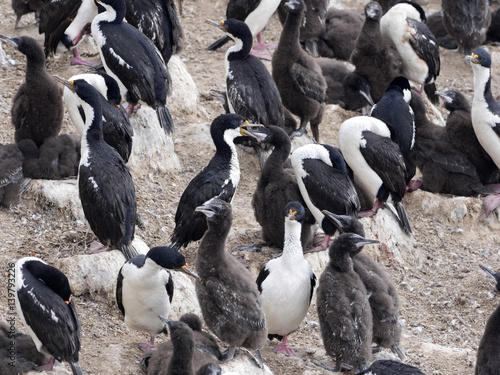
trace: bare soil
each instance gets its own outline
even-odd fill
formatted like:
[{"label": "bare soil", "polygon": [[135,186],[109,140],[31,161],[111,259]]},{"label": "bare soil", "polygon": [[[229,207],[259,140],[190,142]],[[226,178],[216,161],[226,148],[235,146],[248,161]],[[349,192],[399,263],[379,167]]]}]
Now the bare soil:
[{"label": "bare soil", "polygon": [[[455,198],[416,192],[404,200],[417,243],[416,251],[422,254],[423,264],[407,264],[395,262],[388,252],[380,251],[377,258],[397,284],[402,304],[400,318],[404,326],[403,347],[407,356],[406,362],[418,367],[427,374],[472,374],[478,345],[487,319],[500,302],[489,279],[477,266],[483,264],[500,271],[500,245],[498,212],[494,212],[488,220],[483,216],[480,198],[466,200],[467,215],[458,222],[450,219],[450,208]],[[226,1],[190,0],[184,3],[184,15],[180,18],[186,35],[186,46],[181,56],[198,87],[200,101],[198,113],[190,116],[180,113],[172,113],[176,124],[175,149],[183,167],[182,173],[164,174],[152,171],[140,177],[134,176],[140,213],[147,227],[136,232],[151,247],[168,243],[174,224],[173,218],[179,197],[189,182],[207,163],[213,153],[213,147],[200,147],[198,140],[199,129],[205,128],[222,110],[220,103],[209,95],[209,89],[225,89],[224,58],[226,47],[217,52],[207,52],[205,47],[221,35],[219,30],[205,24],[205,19],[220,20],[225,16]],[[49,262],[77,254],[83,254],[94,237],[84,224],[73,219],[70,214],[23,194],[18,206],[0,209],[0,270],[7,285],[8,261],[33,254]],[[131,331],[126,328],[114,303],[98,295],[75,298],[83,330],[82,336],[81,365],[87,374],[140,374],[138,360],[141,354],[136,344],[147,339],[142,333]],[[313,364],[311,360],[333,364],[322,347],[314,298],[308,315],[298,331],[288,341],[298,355],[298,359],[272,353],[275,342],[268,342],[263,351],[264,362],[277,374],[315,374],[328,373]],[[258,163],[254,156],[240,153],[242,177],[235,200],[233,228],[228,240],[228,247],[260,241],[259,226],[255,221],[250,203],[259,173]],[[14,131],[10,123],[11,101],[24,77],[24,57],[9,45],[3,44],[5,52],[16,61],[16,66],[0,67],[0,143],[12,143]],[[442,70],[437,83],[439,90],[458,89],[472,99],[473,73],[458,53],[441,49]],[[343,120],[358,115],[330,105],[320,127],[321,142],[336,145],[338,129]],[[15,16],[8,0],[0,0],[0,34],[13,36],[27,34],[44,42],[33,25],[14,31]],[[66,53],[48,60],[47,67],[51,73],[67,78],[86,69],[70,66],[71,55]],[[244,254],[245,259],[257,270],[277,249],[266,249],[260,254]],[[493,92],[500,92],[499,47],[488,47],[493,53]],[[281,25],[274,15],[264,33],[265,42],[278,42]],[[5,318],[7,313],[7,287],[0,289],[0,316]],[[421,202],[430,196],[444,210],[433,210],[431,216]],[[360,0],[344,0],[342,6],[362,12],[365,2]],[[191,244],[184,252],[190,263],[194,263],[198,244]],[[85,41],[82,45],[83,57],[98,62],[99,56],[86,47]],[[76,132],[66,116],[63,132]],[[34,16],[23,17],[22,25],[33,24]],[[437,5],[428,5],[426,10],[437,10]],[[442,106],[437,107],[446,119],[446,112]],[[168,338],[160,335],[159,342]]]}]

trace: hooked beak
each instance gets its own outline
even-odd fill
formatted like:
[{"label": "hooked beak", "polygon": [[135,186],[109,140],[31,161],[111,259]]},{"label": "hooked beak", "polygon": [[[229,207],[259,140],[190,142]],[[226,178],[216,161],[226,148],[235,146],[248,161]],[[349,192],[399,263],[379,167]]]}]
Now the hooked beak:
[{"label": "hooked beak", "polygon": [[56,75],[52,76],[59,82],[70,89],[74,94],[76,92],[73,85],[73,81],[68,81],[58,76],[54,76]]},{"label": "hooked beak", "polygon": [[339,231],[343,233],[344,232],[343,229],[344,225],[342,221],[342,215],[338,215],[331,212],[327,210],[323,210],[321,211],[339,230]]},{"label": "hooked beak", "polygon": [[479,265],[480,268],[484,271],[497,283],[497,273],[496,273],[492,271],[486,267],[482,265]]},{"label": "hooked beak", "polygon": [[245,127],[258,128],[264,128],[264,125],[260,124],[251,124],[247,122],[249,121],[245,121],[245,124],[240,126],[239,131],[241,136],[249,136],[256,139],[259,143],[260,142],[264,139],[265,139],[266,135],[264,132],[260,132],[256,130],[253,130],[245,129]]},{"label": "hooked beak", "polygon": [[362,237],[357,241],[356,242],[356,247],[360,248],[361,247],[370,244],[379,243],[379,241],[378,240],[368,239]]},{"label": "hooked beak", "polygon": [[0,38],[3,39],[17,47],[18,47],[18,43],[16,41],[17,38],[13,37],[10,37],[3,35],[0,34]]},{"label": "hooked beak", "polygon": [[465,56],[465,60],[468,61],[469,61],[474,64],[479,64],[478,57],[479,56],[472,53],[470,54],[472,55]]},{"label": "hooked beak", "polygon": [[213,211],[209,205],[202,205],[195,208],[195,212],[200,212],[204,214],[206,216],[210,218],[210,217],[214,216],[214,212]]},{"label": "hooked beak", "polygon": [[443,102],[444,101],[447,103],[452,103],[453,100],[451,96],[447,95],[445,92],[441,92],[437,91],[434,93],[436,94],[442,98],[443,98]]},{"label": "hooked beak", "polygon": [[192,277],[198,281],[201,281],[201,278],[194,272],[189,269],[187,265],[185,265],[181,268],[176,270],[182,272]]},{"label": "hooked beak", "polygon": [[217,22],[210,20],[206,20],[205,23],[218,28],[224,32],[228,32],[227,31],[224,26],[225,25],[224,21]]}]

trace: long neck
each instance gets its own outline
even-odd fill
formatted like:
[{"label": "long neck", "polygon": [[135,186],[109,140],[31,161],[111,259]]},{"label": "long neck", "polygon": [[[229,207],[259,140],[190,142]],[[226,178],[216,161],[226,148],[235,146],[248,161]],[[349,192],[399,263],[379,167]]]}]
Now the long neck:
[{"label": "long neck", "polygon": [[302,226],[300,222],[287,219],[285,219],[284,245],[283,248],[283,256],[290,257],[303,257],[303,249],[301,243],[301,230]]},{"label": "long neck", "polygon": [[38,80],[42,74],[45,75],[47,74],[45,70],[45,59],[42,49],[39,54],[38,51],[27,58],[26,73],[26,80]]},{"label": "long neck", "polygon": [[274,149],[271,154],[266,161],[262,171],[263,177],[269,173],[273,173],[273,177],[277,177],[284,173],[283,166],[284,163],[289,156],[290,155],[291,147],[290,143],[282,142],[284,143],[277,143],[274,145]]},{"label": "long neck", "polygon": [[479,66],[475,66],[473,71],[474,75],[474,96],[473,100],[476,102],[481,102],[484,100],[488,101],[493,99],[491,91],[491,80],[490,69],[483,67]]},{"label": "long neck", "polygon": [[242,39],[236,38],[235,42],[237,42],[233,46],[229,48],[226,54],[228,61],[236,60],[240,60],[246,58],[249,54],[252,48],[252,36],[250,32],[240,37]]},{"label": "long neck", "polygon": [[192,364],[194,340],[193,340],[192,334],[184,337],[180,339],[172,340],[173,348],[173,353],[171,361],[169,365],[169,373],[180,375],[190,375],[194,374],[193,364]]},{"label": "long neck", "polygon": [[[198,254],[201,255],[208,256],[212,258],[217,258],[222,257],[225,251],[225,247],[226,239],[229,233],[231,226],[231,220],[227,220],[227,218],[218,218],[220,220],[208,221],[208,228],[203,237],[200,243]],[[199,272],[199,263],[198,259],[202,257],[198,257],[197,262],[197,268]]]},{"label": "long neck", "polygon": [[337,251],[332,254],[330,254],[330,265],[334,268],[341,272],[345,272],[349,271],[353,269],[353,263],[351,258],[348,253]]},{"label": "long neck", "polygon": [[290,50],[299,49],[301,48],[299,38],[300,32],[300,28],[303,17],[303,11],[297,13],[293,12],[289,12],[286,19],[282,32],[280,37],[279,46],[284,46]]}]

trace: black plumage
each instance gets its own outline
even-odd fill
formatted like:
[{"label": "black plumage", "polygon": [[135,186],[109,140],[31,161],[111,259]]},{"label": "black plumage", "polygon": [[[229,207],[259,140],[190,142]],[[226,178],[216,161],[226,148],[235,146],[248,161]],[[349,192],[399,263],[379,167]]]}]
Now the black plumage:
[{"label": "black plumage", "polygon": [[12,8],[16,14],[15,29],[17,29],[22,16],[30,13],[34,12],[36,19],[39,19],[39,14],[42,7],[44,3],[44,0],[12,0],[11,3]]},{"label": "black plumage", "polygon": [[23,154],[15,144],[6,144],[4,145],[0,145],[0,206],[9,207],[18,203],[19,197],[19,193],[21,182],[23,175]]},{"label": "black plumage", "polygon": [[129,104],[126,110],[129,114],[136,110],[140,99],[156,111],[160,125],[169,135],[174,129],[173,120],[166,105],[166,98],[170,88],[171,78],[162,56],[160,52],[150,39],[134,27],[123,21],[126,9],[125,0],[99,0],[98,5],[99,13],[92,22],[92,34],[98,45],[102,61],[107,73],[117,80],[122,95]]},{"label": "black plumage", "polygon": [[350,61],[355,65],[355,72],[367,78],[370,85],[371,95],[374,102],[378,102],[384,94],[391,81],[400,74],[401,66],[401,62],[396,51],[394,49],[392,42],[382,35],[380,24],[380,20],[382,16],[382,10],[378,2],[371,1],[365,7],[365,20],[361,30],[355,42],[354,49],[350,57]]},{"label": "black plumage", "polygon": [[174,0],[126,0],[126,12],[125,17],[128,23],[143,33],[152,40],[162,55],[166,65],[169,61],[171,56],[181,52],[185,43],[184,38],[185,38],[183,30],[179,21]]},{"label": "black plumage", "polygon": [[349,61],[351,55],[354,48],[355,43],[363,24],[363,16],[357,11],[346,9],[339,9],[333,6],[328,8],[325,23],[325,28],[318,44],[318,51],[320,56],[342,60]]},{"label": "black plumage", "polygon": [[116,247],[123,253],[127,260],[139,254],[132,245],[137,219],[137,206],[134,183],[128,167],[115,149],[110,146],[103,140],[101,103],[97,91],[84,80],[68,81],[60,80],[64,85],[76,93],[85,112],[86,122],[86,130],[82,138],[82,149],[78,176],[79,194],[85,216],[92,230],[103,245]]},{"label": "black plumage", "polygon": [[232,224],[232,212],[230,204],[220,199],[215,198],[196,208],[197,212],[204,214],[208,223],[208,229],[200,243],[196,261],[196,269],[201,279],[195,283],[196,292],[205,323],[218,338],[228,344],[230,348],[225,352],[224,359],[228,360],[232,358],[236,347],[243,347],[256,350],[261,368],[263,364],[259,349],[265,344],[267,337],[267,332],[264,313],[256,284],[252,275],[243,265],[225,250],[226,239]]},{"label": "black plumage", "polygon": [[340,371],[343,365],[348,365],[353,367],[355,371],[360,371],[367,367],[372,357],[371,349],[372,335],[372,315],[369,300],[369,296],[363,283],[359,276],[353,269],[353,264],[350,254],[358,251],[359,247],[366,244],[378,242],[374,240],[368,240],[356,234],[350,233],[345,233],[336,238],[330,247],[329,252],[330,260],[320,278],[317,290],[317,305],[321,334],[327,354],[336,358],[336,365],[334,371]]},{"label": "black plumage", "polygon": [[396,77],[390,84],[385,93],[378,103],[372,108],[371,115],[372,116],[381,120],[386,124],[391,133],[391,138],[399,147],[404,158],[406,169],[406,182],[407,185],[416,172],[415,157],[415,148],[417,145],[416,131],[414,114],[409,104],[412,96],[410,85],[407,79],[403,77]]},{"label": "black plumage", "polygon": [[[354,271],[358,274],[366,288],[367,292],[370,296],[369,301],[372,313],[373,329],[372,340],[377,346],[372,349],[373,352],[379,351],[381,347],[390,349],[402,359],[406,358],[400,347],[400,343],[402,334],[402,327],[399,323],[398,318],[400,307],[399,295],[396,286],[382,267],[359,247],[357,252],[351,253]],[[324,210],[325,216],[333,222],[338,228],[341,233],[354,233],[364,237],[365,234],[364,227],[360,221],[352,216],[340,215],[336,215]]]},{"label": "black plumage", "polygon": [[401,75],[414,82],[420,85],[418,93],[422,94],[424,90],[429,98],[433,103],[437,103],[438,99],[435,93],[436,89],[435,80],[440,72],[440,65],[439,46],[437,40],[425,24],[425,14],[420,6],[416,4],[400,3],[392,7],[381,19],[380,24],[382,33],[393,42],[401,58],[402,64]]},{"label": "black plumage", "polygon": [[13,104],[11,110],[11,121],[15,129],[15,142],[17,143],[24,139],[32,139],[39,147],[46,138],[57,136],[61,129],[64,110],[61,88],[45,68],[45,58],[41,46],[32,38],[26,36],[18,37],[7,37],[0,34],[0,37],[15,45],[18,50],[26,56],[26,73],[25,80],[21,85],[13,99]]},{"label": "black plumage", "polygon": [[[106,143],[115,148],[125,162],[128,162],[132,149],[134,131],[124,108],[120,106],[121,100],[120,90],[117,81],[105,73],[96,72],[96,73],[79,74],[70,78],[72,80],[82,79],[86,81],[94,87],[98,91],[101,104],[103,119],[103,137]],[[84,133],[85,127],[85,114],[82,107],[79,103],[77,97],[68,88],[64,88],[64,100],[68,113],[80,136]]]},{"label": "black plumage", "polygon": [[311,121],[311,127],[314,139],[319,141],[319,125],[322,119],[325,107],[326,82],[322,74],[321,69],[313,57],[309,56],[300,46],[299,39],[299,31],[305,9],[304,0],[290,0],[285,5],[288,9],[288,15],[281,34],[279,43],[273,55],[272,62],[272,74],[281,96],[283,105],[291,112],[300,117],[300,129],[291,134],[291,137],[303,135],[306,131],[307,122]]},{"label": "black plumage", "polygon": [[414,366],[409,365],[398,361],[390,360],[378,360],[372,363],[369,368],[356,374],[357,375],[425,375],[424,373]]},{"label": "black plumage", "polygon": [[69,362],[74,375],[84,375],[79,363],[80,337],[81,329],[74,302],[71,299],[71,291],[67,277],[59,270],[34,257],[26,257],[16,261],[16,293],[15,297],[17,313],[34,341],[39,352],[50,355],[51,359],[42,369],[51,370],[55,360]]},{"label": "black plumage", "polygon": [[441,0],[441,7],[444,26],[448,32],[455,40],[458,46],[459,51],[465,54],[469,54],[471,50],[479,46],[486,40],[488,28],[491,21],[491,17],[488,0]]},{"label": "black plumage", "polygon": [[213,198],[219,198],[226,201],[231,202],[240,178],[240,170],[234,139],[242,135],[249,134],[241,127],[248,123],[241,116],[234,114],[225,114],[217,117],[211,124],[210,131],[216,150],[214,155],[207,166],[190,181],[179,201],[175,216],[175,226],[171,240],[171,246],[178,250],[182,246],[186,247],[190,242],[200,240],[208,227],[204,215],[195,211],[196,208]]},{"label": "black plumage", "polygon": [[411,228],[403,205],[401,201],[406,191],[406,168],[403,156],[398,145],[391,140],[391,132],[385,123],[373,117],[359,116],[343,121],[339,131],[339,145],[346,162],[353,171],[354,181],[359,184],[366,195],[374,204],[371,210],[358,213],[360,217],[372,216],[380,208],[384,208],[389,196],[395,205],[400,224],[407,234],[411,234]]},{"label": "black plumage", "polygon": [[322,144],[308,144],[297,149],[292,153],[291,162],[302,197],[314,217],[325,233],[323,244],[314,250],[321,250],[327,248],[330,237],[335,233],[336,229],[321,211],[326,209],[334,213],[357,216],[360,206],[360,202],[353,184],[348,175],[345,161],[339,150],[331,146]]},{"label": "black plumage", "polygon": [[445,108],[450,112],[446,121],[446,134],[449,141],[455,148],[465,154],[474,166],[482,183],[487,184],[495,183],[500,181],[500,171],[486,151],[483,148],[479,142],[473,128],[471,117],[471,107],[467,99],[464,94],[458,91],[437,92],[437,94],[443,98]]},{"label": "black plumage", "polygon": [[[500,367],[500,305],[490,316],[486,324],[485,330],[478,347],[475,371],[475,375],[495,375]],[[480,266],[494,281],[497,292],[500,292],[500,273],[496,273],[481,265]]]},{"label": "black plumage", "polygon": [[[273,147],[273,150],[267,159],[262,169],[252,200],[255,218],[262,228],[262,237],[265,242],[264,244],[256,244],[252,246],[254,249],[264,245],[270,245],[283,249],[284,241],[283,209],[289,202],[296,201],[300,202],[305,208],[305,203],[302,198],[299,188],[295,179],[288,170],[284,170],[284,164],[290,155],[291,147],[291,143],[289,137],[281,128],[274,126],[269,126],[267,131],[270,132],[262,142]],[[315,222],[314,218],[307,209],[306,217],[302,226],[302,245],[305,249],[312,239],[312,226]]]},{"label": "black plumage", "polygon": [[236,44],[228,49],[225,62],[226,70],[226,89],[230,112],[240,115],[252,122],[265,125],[276,125],[284,128],[285,122],[282,101],[277,87],[267,68],[257,57],[250,54],[252,46],[252,35],[247,23],[233,19],[229,19],[214,25],[232,36]]},{"label": "black plumage", "polygon": [[453,37],[449,35],[443,23],[443,16],[441,11],[436,11],[428,16],[426,24],[431,32],[436,38],[440,47],[453,50],[458,48],[457,44]]}]

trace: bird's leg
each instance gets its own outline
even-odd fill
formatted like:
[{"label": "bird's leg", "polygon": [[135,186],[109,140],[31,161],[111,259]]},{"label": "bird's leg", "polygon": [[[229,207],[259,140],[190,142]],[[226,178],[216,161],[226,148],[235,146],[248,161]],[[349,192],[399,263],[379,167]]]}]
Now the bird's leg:
[{"label": "bird's leg", "polygon": [[301,120],[299,129],[295,131],[291,134],[289,138],[292,139],[298,136],[302,136],[302,135],[307,133],[306,128],[307,124],[309,121],[310,120],[306,118],[302,118]]},{"label": "bird's leg", "polygon": [[330,238],[331,240],[331,236],[326,234],[325,235],[322,242],[321,240],[321,243],[312,249],[310,250],[304,251],[304,254],[309,253],[317,252],[322,251],[328,248],[331,243]]},{"label": "bird's leg", "polygon": [[141,106],[141,104],[139,103],[134,104],[129,102],[127,104],[126,111],[129,116],[133,113],[136,113]]},{"label": "bird's leg", "polygon": [[380,202],[377,199],[374,204],[373,208],[367,211],[362,211],[358,213],[358,217],[370,217],[374,215],[380,208],[385,208],[385,204]]},{"label": "bird's leg", "polygon": [[96,241],[93,241],[89,247],[88,253],[94,254],[106,251],[109,247],[109,245],[104,245]]},{"label": "bird's leg", "polygon": [[151,335],[150,343],[139,343],[138,346],[139,349],[144,352],[144,351],[153,350],[155,349],[155,342],[154,344],[155,339],[155,335]]},{"label": "bird's leg", "polygon": [[236,347],[232,345],[231,345],[224,351],[222,353],[220,360],[221,363],[227,362],[233,359],[235,353]]},{"label": "bird's leg", "polygon": [[287,346],[287,339],[288,335],[284,335],[283,337],[283,341],[273,349],[273,352],[278,353],[285,354],[283,355],[295,357],[297,356],[292,349]]},{"label": "bird's leg", "polygon": [[485,209],[486,216],[487,216],[500,205],[500,194],[495,194],[497,195],[490,195],[484,198],[483,204]]},{"label": "bird's leg", "polygon": [[95,63],[87,61],[81,58],[78,48],[79,47],[74,47],[72,51],[73,51],[74,58],[72,60],[70,64],[73,65],[82,65],[92,67],[94,67],[101,64],[98,63]]},{"label": "bird's leg", "polygon": [[55,358],[54,357],[50,357],[49,361],[45,364],[37,367],[36,369],[39,371],[51,371],[55,362]]},{"label": "bird's leg", "polygon": [[411,193],[412,192],[418,190],[423,185],[422,181],[416,180],[411,180],[406,188],[407,191]]},{"label": "bird's leg", "polygon": [[262,32],[259,32],[256,36],[258,43],[258,44],[253,47],[254,49],[259,50],[275,49],[277,46],[277,44],[276,43],[270,44],[265,44],[263,41]]},{"label": "bird's leg", "polygon": [[272,246],[272,243],[268,242],[265,242],[261,243],[257,243],[249,245],[238,245],[232,248],[231,252],[240,251],[259,252],[261,252],[263,247],[267,247]]}]

